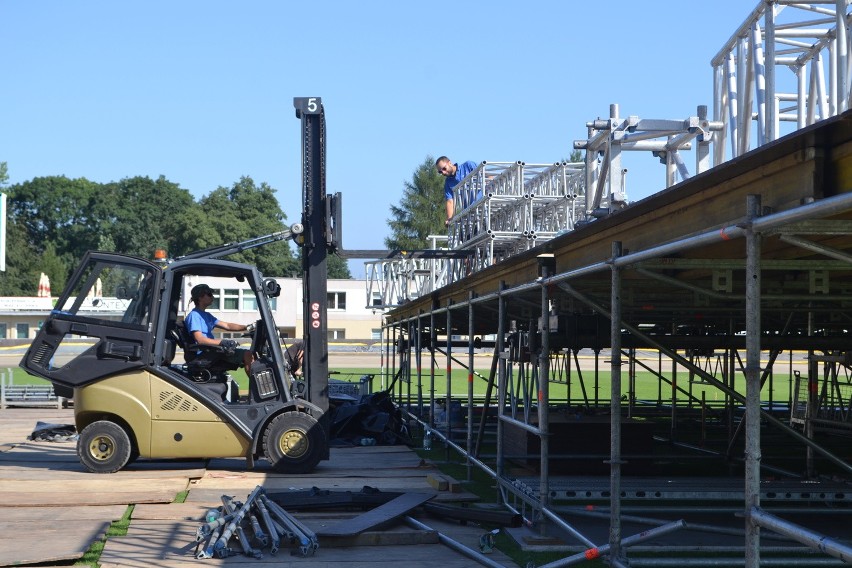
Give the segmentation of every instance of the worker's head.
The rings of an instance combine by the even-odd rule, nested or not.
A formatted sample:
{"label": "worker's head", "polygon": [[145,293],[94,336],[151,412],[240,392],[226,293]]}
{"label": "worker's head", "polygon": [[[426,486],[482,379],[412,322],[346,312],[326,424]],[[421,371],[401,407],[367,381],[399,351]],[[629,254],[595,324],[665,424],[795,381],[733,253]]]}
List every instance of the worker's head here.
{"label": "worker's head", "polygon": [[445,156],[441,156],[436,162],[435,166],[437,170],[440,174],[448,177],[455,174],[457,169],[455,165],[449,158]]}
{"label": "worker's head", "polygon": [[199,299],[204,296],[213,296],[213,290],[206,284],[198,284],[191,289],[191,301],[197,304]]}

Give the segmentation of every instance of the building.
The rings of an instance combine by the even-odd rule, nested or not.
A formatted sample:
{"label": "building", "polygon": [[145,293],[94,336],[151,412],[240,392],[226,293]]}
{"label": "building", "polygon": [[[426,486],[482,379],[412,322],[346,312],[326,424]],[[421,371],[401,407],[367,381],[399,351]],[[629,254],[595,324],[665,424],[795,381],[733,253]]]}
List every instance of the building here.
{"label": "building", "polygon": [[[367,281],[350,279],[328,279],[328,304],[327,321],[329,342],[350,341],[380,341],[383,311],[374,307],[378,302],[378,298],[367,299]],[[207,283],[214,291],[214,303],[210,311],[223,320],[241,323],[251,323],[257,316],[255,293],[250,292],[246,284],[227,278],[205,277],[193,277],[186,280],[181,308],[184,313],[192,308],[189,298],[189,289],[200,283]],[[1,297],[0,302],[0,339],[26,340],[34,338],[55,302],[55,298],[31,297]],[[283,337],[301,337],[303,330],[303,284],[301,279],[289,278],[276,278],[282,290],[279,297],[270,299],[271,308],[277,325]],[[109,317],[112,305],[116,300],[106,295],[98,302],[93,302],[92,310]]]}

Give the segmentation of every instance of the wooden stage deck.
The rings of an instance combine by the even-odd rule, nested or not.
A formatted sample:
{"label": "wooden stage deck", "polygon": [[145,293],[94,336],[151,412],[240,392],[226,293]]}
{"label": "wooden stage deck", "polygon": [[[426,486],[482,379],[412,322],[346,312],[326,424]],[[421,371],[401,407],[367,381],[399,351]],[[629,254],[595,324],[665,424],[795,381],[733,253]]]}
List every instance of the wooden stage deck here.
{"label": "wooden stage deck", "polygon": [[[275,492],[313,488],[357,492],[367,485],[381,490],[435,494],[433,501],[475,501],[473,494],[438,491],[427,483],[427,475],[439,472],[405,446],[333,448],[330,461],[322,462],[312,475],[284,476],[265,469],[246,470],[243,460],[215,460],[211,462],[141,461],[116,474],[98,475],[85,472],[76,457],[76,442],[39,442],[26,440],[38,421],[56,424],[73,424],[73,410],[30,408],[11,408],[0,412],[0,567],[47,562],[71,566],[95,541],[103,538],[111,522],[120,519],[130,504],[135,504],[127,536],[108,538],[100,562],[102,567],[172,568],[251,564],[312,568],[338,566],[354,568],[399,565],[413,568],[440,565],[444,568],[469,567],[477,562],[438,542],[437,531],[476,551],[484,528],[443,521],[417,511],[410,514],[435,531],[415,530],[402,523],[361,535],[361,539],[332,542],[319,537],[319,548],[313,557],[291,556],[285,547],[274,557],[265,550],[262,560],[237,555],[226,559],[195,559],[195,532],[206,510],[219,506],[221,495],[230,495],[241,501],[258,485]],[[315,531],[357,514],[331,511],[320,513],[294,513],[297,518]],[[504,566],[517,566],[497,549],[487,559]],[[172,503],[179,491],[189,490],[185,503]]]}

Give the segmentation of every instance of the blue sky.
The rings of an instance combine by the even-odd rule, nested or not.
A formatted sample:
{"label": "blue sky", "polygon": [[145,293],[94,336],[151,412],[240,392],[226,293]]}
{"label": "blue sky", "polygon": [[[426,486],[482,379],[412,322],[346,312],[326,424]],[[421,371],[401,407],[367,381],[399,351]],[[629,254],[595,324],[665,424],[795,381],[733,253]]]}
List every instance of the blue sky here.
{"label": "blue sky", "polygon": [[[622,116],[681,119],[695,114],[698,104],[713,105],[711,60],[756,5],[758,0],[638,0],[487,2],[317,1],[303,4],[283,1],[60,1],[4,0],[0,5],[0,47],[4,84],[0,92],[0,154],[13,184],[39,176],[62,175],[106,182],[134,176],[164,176],[200,197],[220,186],[229,187],[244,174],[273,187],[290,223],[300,219],[300,131],[291,100],[297,96],[322,96],[328,127],[327,191],[344,193],[344,248],[384,248],[390,205],[398,203],[406,182],[426,156],[446,154],[455,160],[549,163],[569,157],[574,139],[586,138],[585,122],[608,115],[610,103],[619,103]],[[663,189],[664,169],[650,154],[627,154],[629,200],[636,201]],[[354,275],[363,275],[363,261],[351,262]]]}

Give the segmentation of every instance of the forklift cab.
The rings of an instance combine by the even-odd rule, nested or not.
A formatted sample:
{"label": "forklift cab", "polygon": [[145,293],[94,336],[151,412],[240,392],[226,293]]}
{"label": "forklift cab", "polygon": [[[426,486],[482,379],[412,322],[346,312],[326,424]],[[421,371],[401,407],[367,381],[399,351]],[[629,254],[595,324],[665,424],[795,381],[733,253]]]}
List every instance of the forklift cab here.
{"label": "forklift cab", "polygon": [[[116,472],[137,457],[175,458],[245,457],[251,466],[256,458],[265,457],[280,472],[309,472],[322,459],[328,459],[327,435],[317,420],[324,412],[312,402],[293,396],[278,332],[268,300],[281,291],[273,279],[264,279],[254,266],[216,259],[190,259],[175,261],[164,268],[148,260],[114,253],[92,252],[86,254],[20,364],[29,372],[53,382],[58,393],[73,399],[80,460],[91,472]],[[198,349],[181,330],[184,314],[192,308],[188,298],[190,287],[212,277],[235,279],[254,294],[241,299],[258,310],[253,333],[238,340],[254,354],[247,392],[235,391],[227,368],[196,368],[179,353]]]}

